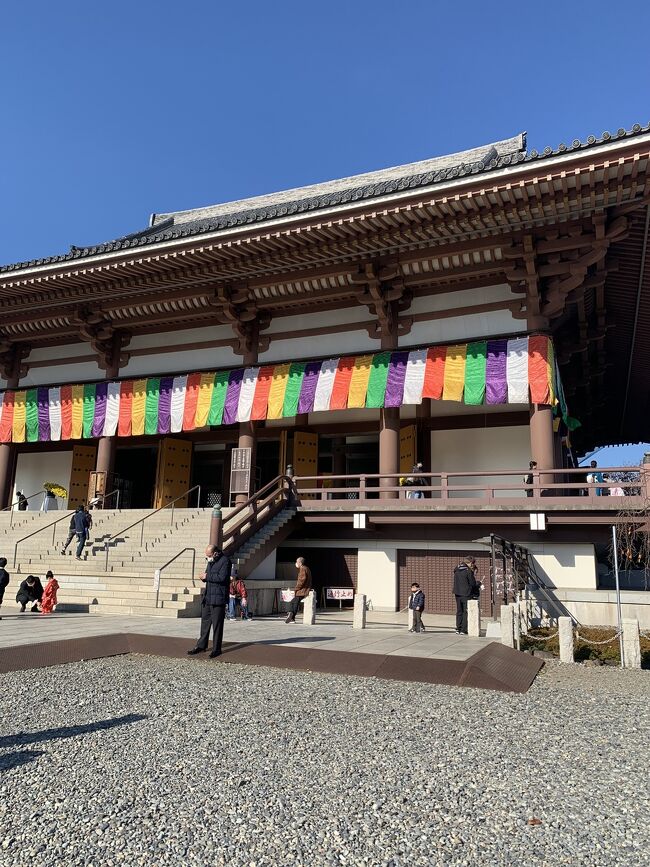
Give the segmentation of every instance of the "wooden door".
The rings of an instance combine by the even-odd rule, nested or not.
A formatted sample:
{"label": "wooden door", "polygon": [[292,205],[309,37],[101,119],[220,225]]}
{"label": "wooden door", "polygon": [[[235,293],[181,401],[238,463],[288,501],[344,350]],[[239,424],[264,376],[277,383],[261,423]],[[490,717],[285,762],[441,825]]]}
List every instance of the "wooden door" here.
{"label": "wooden door", "polygon": [[411,425],[400,428],[400,473],[410,473],[417,460],[417,452],[416,448],[417,438],[417,434],[416,425]]}
{"label": "wooden door", "polygon": [[[76,508],[79,504],[86,503],[89,484],[90,474],[95,471],[97,452],[97,447],[93,445],[74,445],[71,471],[68,489],[68,508]],[[57,479],[47,480],[57,482]]]}
{"label": "wooden door", "polygon": [[[192,443],[186,440],[164,437],[159,444],[154,504],[154,508],[160,508],[186,492],[190,488],[192,448]],[[177,507],[187,507],[189,500],[186,496],[176,502]]]}
{"label": "wooden door", "polygon": [[[467,549],[459,550],[430,551],[422,550],[398,550],[399,610],[403,609],[407,604],[412,582],[418,582],[425,595],[425,613],[440,614],[455,614],[455,599],[453,595],[453,571],[467,553]],[[484,585],[480,595],[480,608],[483,616],[491,616],[490,562],[489,553],[477,550],[474,554],[478,566],[477,577]]]}
{"label": "wooden door", "polygon": [[[293,463],[295,475],[299,477],[304,476],[316,476],[318,472],[318,434],[306,432],[295,432],[293,439]],[[307,480],[300,483],[300,491],[303,498],[313,499],[315,494],[304,494],[307,490],[316,488],[316,480]]]}

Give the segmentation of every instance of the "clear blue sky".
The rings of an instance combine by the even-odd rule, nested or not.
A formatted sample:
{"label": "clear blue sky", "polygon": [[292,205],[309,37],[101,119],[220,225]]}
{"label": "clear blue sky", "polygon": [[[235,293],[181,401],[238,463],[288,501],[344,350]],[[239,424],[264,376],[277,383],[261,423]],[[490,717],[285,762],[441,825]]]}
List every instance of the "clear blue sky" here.
{"label": "clear blue sky", "polygon": [[392,0],[212,2],[87,2],[4,3],[0,31],[3,130],[1,138],[0,263],[7,263],[66,251],[70,246],[100,242],[145,227],[150,213],[199,206],[406,162],[470,147],[528,130],[530,147],[540,147],[648,121],[649,64],[645,41],[650,25],[649,2],[551,2],[542,4]]}

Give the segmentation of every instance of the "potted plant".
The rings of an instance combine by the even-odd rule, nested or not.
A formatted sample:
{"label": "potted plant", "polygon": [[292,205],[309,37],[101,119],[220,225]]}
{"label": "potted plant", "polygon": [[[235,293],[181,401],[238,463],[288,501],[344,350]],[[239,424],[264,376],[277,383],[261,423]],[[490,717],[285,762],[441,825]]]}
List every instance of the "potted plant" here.
{"label": "potted plant", "polygon": [[45,512],[58,509],[57,498],[66,499],[68,495],[67,491],[61,484],[49,482],[43,482],[43,488],[46,493],[43,504],[42,509]]}

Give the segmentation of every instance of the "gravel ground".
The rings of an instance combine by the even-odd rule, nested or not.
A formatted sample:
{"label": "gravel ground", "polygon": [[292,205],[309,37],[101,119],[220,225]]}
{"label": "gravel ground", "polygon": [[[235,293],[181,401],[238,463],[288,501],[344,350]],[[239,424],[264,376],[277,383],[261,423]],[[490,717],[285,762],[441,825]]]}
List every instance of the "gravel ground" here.
{"label": "gravel ground", "polygon": [[1,702],[3,726],[0,742],[0,865],[109,867],[113,865],[220,865],[258,867],[265,865],[491,865],[592,867],[650,865],[649,787],[650,673],[550,664],[525,696],[474,690],[136,656],[103,660],[4,676]]}

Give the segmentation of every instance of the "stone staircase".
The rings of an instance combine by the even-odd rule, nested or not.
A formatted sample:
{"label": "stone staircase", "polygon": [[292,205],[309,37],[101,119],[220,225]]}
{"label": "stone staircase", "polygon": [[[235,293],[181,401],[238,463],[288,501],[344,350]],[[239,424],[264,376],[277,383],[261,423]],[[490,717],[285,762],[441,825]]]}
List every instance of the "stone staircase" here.
{"label": "stone staircase", "polygon": [[[71,512],[32,512],[16,513],[0,512],[0,555],[7,558],[11,582],[5,597],[5,605],[10,601],[22,577],[31,573],[44,578],[47,569],[52,570],[60,584],[59,609],[105,614],[142,614],[172,617],[196,616],[199,612],[205,546],[209,538],[211,509],[189,508],[172,510],[166,509],[146,519],[141,541],[142,525],[138,524],[125,532],[124,528],[151,514],[151,510],[110,510],[93,512],[93,527],[80,562],[75,560],[76,536],[72,541],[65,556],[60,553],[67,536]],[[283,539],[296,510],[285,509],[266,523],[233,555],[243,575],[247,575],[273,545],[274,538]],[[154,585],[154,573],[162,568],[158,591]],[[232,510],[223,509],[224,529],[228,530],[228,517]],[[105,541],[119,533],[118,537],[110,541],[107,565]],[[25,541],[20,540],[37,530],[43,530]],[[14,567],[14,548],[18,541],[16,564]],[[163,568],[174,557],[174,562]]]}

